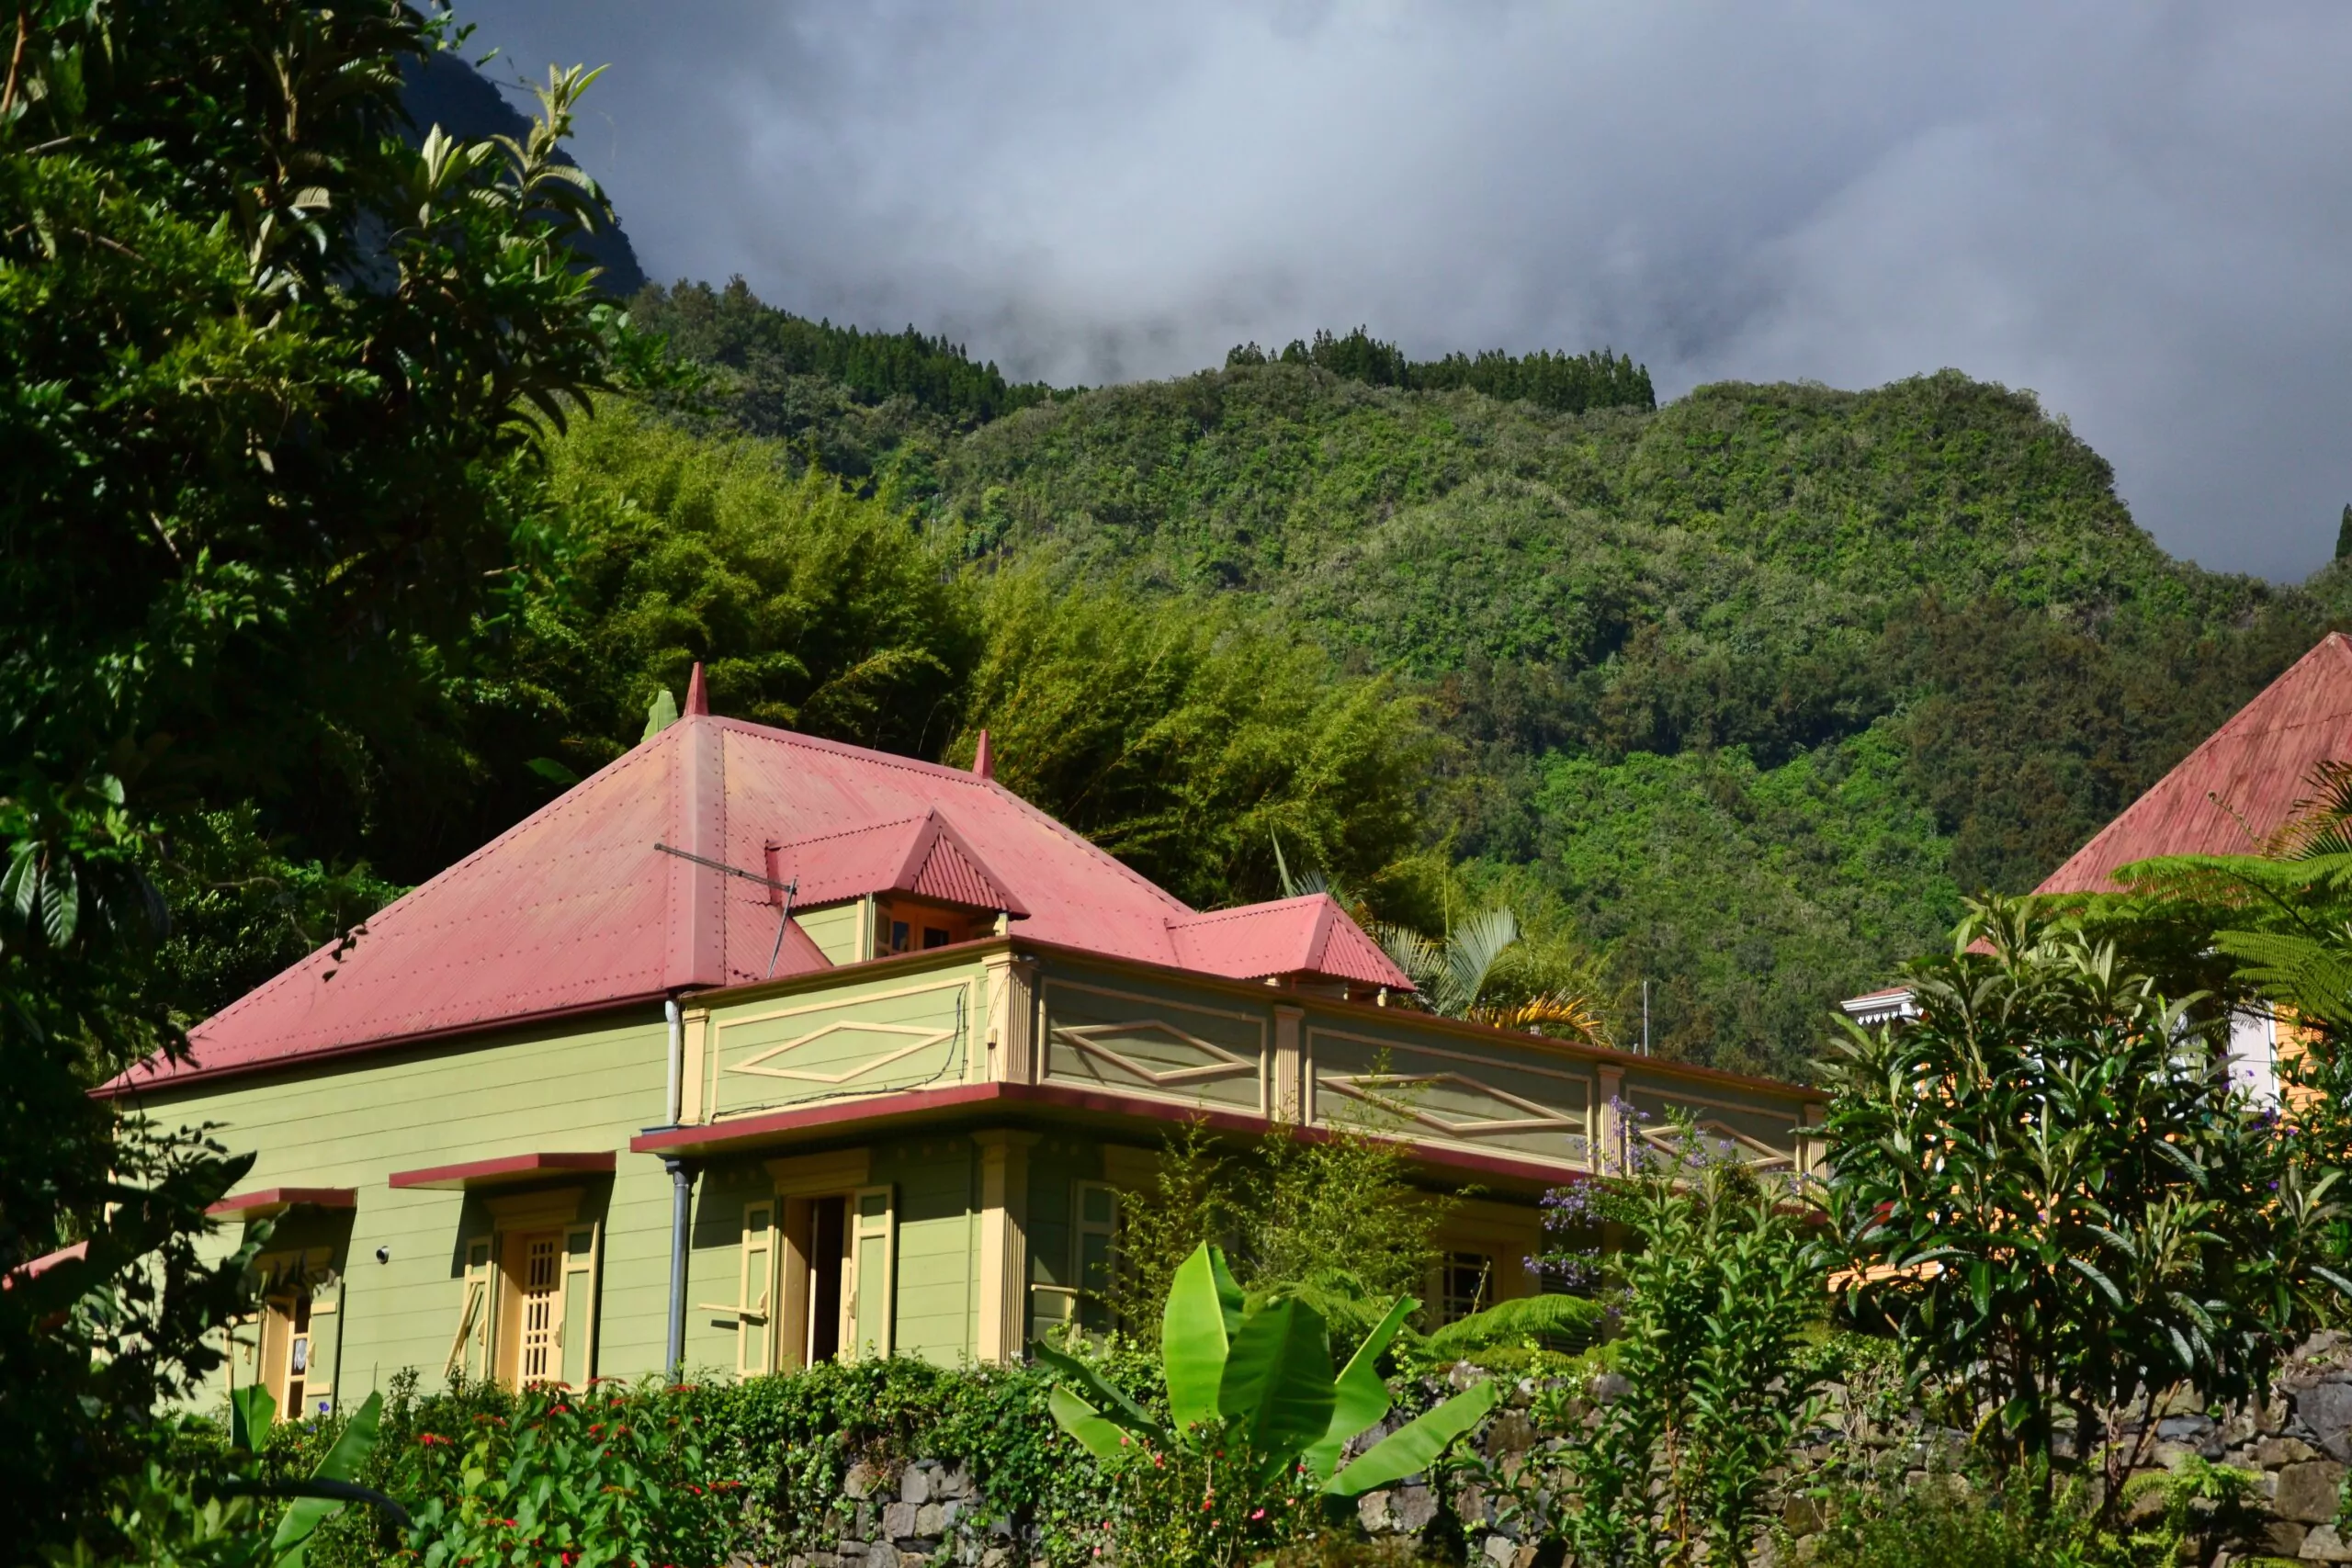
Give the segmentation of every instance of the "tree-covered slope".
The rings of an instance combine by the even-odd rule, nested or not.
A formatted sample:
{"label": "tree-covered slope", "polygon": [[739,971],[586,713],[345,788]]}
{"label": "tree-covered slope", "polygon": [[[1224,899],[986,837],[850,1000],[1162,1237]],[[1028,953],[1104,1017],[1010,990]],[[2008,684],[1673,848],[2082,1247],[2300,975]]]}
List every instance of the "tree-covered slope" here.
{"label": "tree-covered slope", "polygon": [[927,477],[926,514],[975,559],[1016,558],[1171,594],[1212,591],[1249,599],[1353,660],[1419,682],[1452,744],[1434,783],[1424,831],[1476,862],[1531,867],[1613,955],[1623,981],[1653,980],[1657,1036],[1684,1055],[1798,1072],[1827,1006],[1939,938],[1964,892],[2028,888],[2335,622],[2335,588],[2285,589],[2174,561],[2132,522],[2105,461],[2030,396],[1946,371],[1859,393],[1793,385],[1708,387],[1662,408],[1560,414],[1467,391],[1400,391],[1278,362],[1095,391],[1028,408],[897,460],[897,471]]}

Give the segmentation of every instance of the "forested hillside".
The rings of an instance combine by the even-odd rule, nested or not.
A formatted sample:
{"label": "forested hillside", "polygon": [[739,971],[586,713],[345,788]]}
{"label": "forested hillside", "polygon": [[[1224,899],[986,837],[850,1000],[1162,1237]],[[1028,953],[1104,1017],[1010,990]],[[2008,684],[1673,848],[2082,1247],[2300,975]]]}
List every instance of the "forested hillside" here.
{"label": "forested hillside", "polygon": [[1397,671],[1429,694],[1447,748],[1424,830],[1476,863],[1528,866],[1611,954],[1620,979],[1657,983],[1657,1029],[1673,1051],[1796,1071],[1829,999],[1877,982],[1894,959],[1936,941],[1964,891],[2028,888],[2324,630],[2335,596],[2207,573],[2167,558],[2129,519],[2106,463],[2027,396],[1946,372],[1859,394],[1798,387],[1709,387],[1663,409],[1563,415],[1471,394],[1393,391],[1277,363],[1097,392],[1001,420],[943,448],[929,513],[976,557],[1053,561],[1070,575],[1245,596],[1363,668]]}
{"label": "forested hillside", "polygon": [[[1375,914],[1433,930],[1484,901],[1513,902],[1552,976],[1582,976],[1622,1041],[1638,1038],[1641,982],[1651,982],[1657,1048],[1731,1066],[1803,1074],[1830,1006],[1941,938],[1966,893],[2030,886],[2333,624],[2347,602],[2338,572],[2288,589],[2175,562],[2133,525],[2105,463],[2030,396],[1944,371],[1857,393],[1808,386],[1713,386],[1653,409],[1645,371],[1611,354],[1467,355],[1414,363],[1359,329],[1175,380],[1082,390],[1016,383],[941,337],[865,333],[771,310],[740,285],[645,290],[631,308],[680,370],[553,437],[498,608],[353,721],[351,745],[260,803],[259,823],[296,854],[413,882],[633,743],[649,697],[705,659],[719,709],[911,753],[964,761],[980,727],[993,731],[1001,778],[1191,900],[1206,906],[1278,893],[1279,860],[1333,877]],[[191,938],[229,952],[266,922],[238,893]],[[341,908],[375,884],[289,872],[302,908]]]}

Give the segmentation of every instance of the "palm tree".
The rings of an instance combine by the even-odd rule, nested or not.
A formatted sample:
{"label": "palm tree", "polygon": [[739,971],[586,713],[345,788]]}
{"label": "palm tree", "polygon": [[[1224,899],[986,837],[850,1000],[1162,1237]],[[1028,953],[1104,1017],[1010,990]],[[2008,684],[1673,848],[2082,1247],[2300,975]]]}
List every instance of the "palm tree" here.
{"label": "palm tree", "polygon": [[1557,987],[1514,998],[1508,995],[1508,953],[1522,941],[1519,917],[1508,906],[1497,905],[1453,923],[1442,938],[1433,938],[1404,925],[1371,919],[1364,906],[1322,873],[1310,870],[1293,876],[1276,837],[1272,845],[1285,897],[1328,893],[1347,908],[1413,983],[1421,1004],[1436,1015],[1606,1045],[1610,1043],[1606,1023],[1593,1005],[1588,986]]}

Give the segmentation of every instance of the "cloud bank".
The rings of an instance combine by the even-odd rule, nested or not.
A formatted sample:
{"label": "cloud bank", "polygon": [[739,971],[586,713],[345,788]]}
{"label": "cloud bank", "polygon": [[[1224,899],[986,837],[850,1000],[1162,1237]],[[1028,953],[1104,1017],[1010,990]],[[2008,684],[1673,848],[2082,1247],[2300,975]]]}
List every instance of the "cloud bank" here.
{"label": "cloud bank", "polygon": [[1265,4],[949,6],[718,0],[478,0],[467,12],[506,77],[582,60],[614,66],[588,102],[578,154],[607,185],[650,274],[718,279],[741,272],[772,303],[871,326],[945,332],[1015,375],[1088,383],[1179,374],[1219,362],[1227,346],[1364,323],[1421,357],[1453,349],[1617,346],[1648,364],[1663,397],[1724,378],[1865,386],[1946,366],[2037,391],[2113,462],[2134,514],[2166,547],[2216,568],[2299,578],[2326,558],[2352,485],[2352,8],[2316,3],[2222,7],[2114,3],[1896,7],[1875,4]]}

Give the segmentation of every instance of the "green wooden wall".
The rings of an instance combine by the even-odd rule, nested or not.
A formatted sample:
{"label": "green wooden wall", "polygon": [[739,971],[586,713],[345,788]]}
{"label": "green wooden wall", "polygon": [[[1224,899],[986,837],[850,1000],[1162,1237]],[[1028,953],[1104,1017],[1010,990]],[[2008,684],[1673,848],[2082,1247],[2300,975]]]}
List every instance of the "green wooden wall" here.
{"label": "green wooden wall", "polygon": [[[665,1347],[670,1182],[657,1159],[626,1152],[629,1136],[662,1119],[668,1034],[658,1009],[614,1021],[560,1025],[360,1058],[309,1070],[143,1094],[141,1108],[164,1122],[219,1122],[215,1136],[232,1149],[259,1152],[241,1190],[286,1186],[356,1188],[358,1200],[345,1235],[343,1335],[337,1395],[347,1404],[383,1385],[401,1367],[419,1367],[428,1386],[437,1386],[463,1301],[463,1242],[488,1228],[477,1194],[390,1189],[391,1172],[531,1152],[617,1150],[616,1176],[584,1184],[592,1211],[602,1197],[606,1224],[598,1371],[623,1377],[659,1369]],[[298,1213],[284,1235],[318,1223]],[[239,1233],[232,1224],[217,1243],[225,1252]]]}

